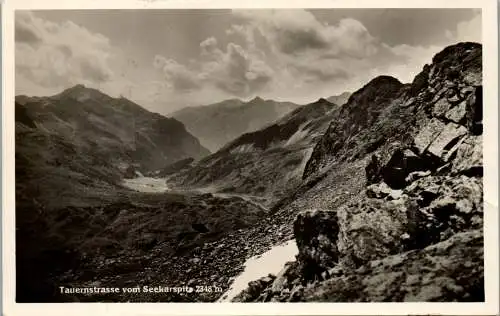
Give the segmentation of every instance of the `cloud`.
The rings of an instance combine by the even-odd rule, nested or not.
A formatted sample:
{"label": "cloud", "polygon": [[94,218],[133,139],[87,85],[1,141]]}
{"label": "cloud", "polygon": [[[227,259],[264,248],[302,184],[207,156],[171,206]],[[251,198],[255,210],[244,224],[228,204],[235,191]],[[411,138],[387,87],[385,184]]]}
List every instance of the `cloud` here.
{"label": "cloud", "polygon": [[55,93],[70,85],[79,83],[96,84],[105,83],[113,78],[113,72],[110,67],[108,61],[112,54],[112,49],[108,39],[102,35],[94,33],[72,22],[54,23],[38,17],[34,13],[27,11],[18,11],[15,18],[16,88],[16,92],[26,92],[31,93],[28,88],[38,87],[36,90],[45,94]]}
{"label": "cloud", "polygon": [[189,91],[199,89],[201,86],[201,75],[197,75],[194,71],[192,71],[185,66],[176,62],[175,60],[171,59],[167,59],[163,56],[157,55],[154,60],[154,67],[161,70],[164,75],[166,80],[172,85],[168,86],[178,91]]}
{"label": "cloud", "polygon": [[377,49],[377,41],[370,34],[363,24],[354,19],[347,18],[340,20],[337,25],[329,25],[319,22],[313,14],[305,10],[294,9],[290,10],[283,10],[237,10],[233,11],[235,15],[247,20],[252,28],[259,31],[273,46],[278,51],[285,54],[294,55],[313,50],[321,50],[328,53],[332,57],[338,57],[347,56],[357,58],[365,58],[375,53]]}
{"label": "cloud", "polygon": [[273,69],[264,61],[257,56],[245,50],[239,45],[233,43],[229,43],[224,51],[217,47],[217,39],[210,37],[200,43],[200,60],[189,65],[183,65],[174,60],[157,55],[154,61],[155,68],[161,70],[165,77],[168,87],[178,92],[190,92],[194,90],[201,90],[209,87],[223,91],[231,95],[244,97],[260,91],[273,79]]}
{"label": "cloud", "polygon": [[457,34],[455,38],[459,41],[470,41],[482,43],[482,27],[481,14],[479,11],[471,20],[465,21],[458,23],[456,31]]}
{"label": "cloud", "polygon": [[[395,63],[405,65],[412,60],[412,53],[397,51],[370,34],[368,30],[361,22],[351,18],[340,19],[336,24],[328,24],[321,22],[309,11],[297,9],[290,10],[234,10],[233,14],[243,20],[241,24],[233,26],[226,32],[230,35],[242,37],[246,42],[246,49],[256,55],[262,56],[268,65],[272,65],[273,77],[267,84],[272,85],[268,90],[274,91],[277,95],[285,93],[296,93],[308,97],[303,100],[311,101],[329,88],[333,90],[338,89],[356,89],[363,84],[359,79],[375,74],[386,74]],[[258,46],[258,38],[263,39]]]}

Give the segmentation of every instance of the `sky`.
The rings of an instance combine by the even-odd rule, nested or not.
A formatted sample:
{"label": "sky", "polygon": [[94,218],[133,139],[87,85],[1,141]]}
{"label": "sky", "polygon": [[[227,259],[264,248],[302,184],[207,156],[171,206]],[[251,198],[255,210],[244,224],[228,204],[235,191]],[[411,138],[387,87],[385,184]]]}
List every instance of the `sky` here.
{"label": "sky", "polygon": [[115,97],[124,96],[155,112],[167,114],[187,106],[205,105],[231,98],[247,100],[257,96],[264,98],[305,104],[321,98],[357,90],[377,75],[391,75],[403,82],[411,82],[426,63],[430,63],[433,56],[447,46],[462,41],[481,42],[481,11],[473,9],[326,9],[316,10],[294,9],[264,10],[88,10],[16,11],[15,23],[16,94],[35,96],[53,95],[79,83],[95,88]]}

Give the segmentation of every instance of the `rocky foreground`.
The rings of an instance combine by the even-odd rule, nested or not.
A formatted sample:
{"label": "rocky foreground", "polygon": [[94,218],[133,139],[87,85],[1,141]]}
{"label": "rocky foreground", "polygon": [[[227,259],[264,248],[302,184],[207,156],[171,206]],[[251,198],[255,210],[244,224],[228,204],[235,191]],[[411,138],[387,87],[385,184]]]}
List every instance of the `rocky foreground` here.
{"label": "rocky foreground", "polygon": [[[434,57],[432,65],[426,65],[411,85],[404,86],[392,78],[378,78],[353,95],[345,106],[346,113],[333,123],[318,144],[306,168],[305,178],[309,179],[322,171],[328,174],[340,166],[365,164],[364,174],[357,173],[358,180],[363,183],[353,197],[343,197],[342,204],[336,201],[345,188],[328,176],[290,203],[304,207],[294,219],[293,230],[299,251],[295,262],[289,262],[277,276],[273,275],[251,282],[248,288],[233,300],[237,302],[288,302],[309,301],[352,302],[419,301],[484,301],[483,221],[482,106],[481,45],[472,43],[461,43],[447,48]],[[352,112],[361,109],[360,104],[371,107],[365,112]],[[318,189],[327,187],[329,183],[335,185],[329,191]],[[385,90],[377,92],[373,87],[374,83]]]}

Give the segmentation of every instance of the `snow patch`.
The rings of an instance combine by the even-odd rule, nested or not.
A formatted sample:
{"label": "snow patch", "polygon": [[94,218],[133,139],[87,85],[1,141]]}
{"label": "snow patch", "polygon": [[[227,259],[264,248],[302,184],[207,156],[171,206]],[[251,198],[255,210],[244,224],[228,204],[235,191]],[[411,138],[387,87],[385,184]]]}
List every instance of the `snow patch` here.
{"label": "snow patch", "polygon": [[166,182],[166,179],[162,178],[142,177],[130,179],[124,179],[122,183],[125,187],[136,191],[150,193],[159,193],[168,191],[169,189]]}
{"label": "snow patch", "polygon": [[217,302],[229,302],[242,291],[248,287],[248,283],[270,274],[278,274],[283,268],[286,262],[293,261],[298,253],[298,249],[294,239],[293,239],[285,243],[274,247],[261,255],[253,257],[247,260],[244,265],[244,271],[239,275],[235,279],[227,292],[225,292]]}

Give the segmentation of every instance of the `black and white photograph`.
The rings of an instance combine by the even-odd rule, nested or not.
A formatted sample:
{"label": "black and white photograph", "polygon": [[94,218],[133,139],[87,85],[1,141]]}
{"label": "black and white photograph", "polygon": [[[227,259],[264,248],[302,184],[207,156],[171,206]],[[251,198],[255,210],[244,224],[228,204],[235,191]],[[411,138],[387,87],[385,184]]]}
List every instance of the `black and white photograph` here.
{"label": "black and white photograph", "polygon": [[485,212],[484,154],[498,151],[483,141],[483,113],[499,104],[483,102],[483,94],[497,94],[484,88],[483,9],[479,8],[299,8],[76,9],[14,10],[13,15],[15,78],[11,78],[15,96],[9,106],[14,113],[13,191],[14,201],[15,303],[274,303],[485,302]]}

